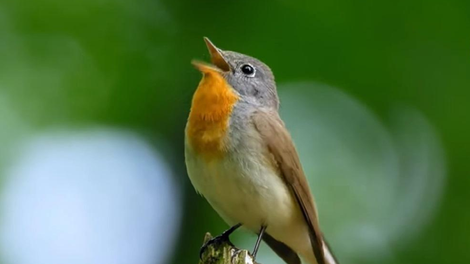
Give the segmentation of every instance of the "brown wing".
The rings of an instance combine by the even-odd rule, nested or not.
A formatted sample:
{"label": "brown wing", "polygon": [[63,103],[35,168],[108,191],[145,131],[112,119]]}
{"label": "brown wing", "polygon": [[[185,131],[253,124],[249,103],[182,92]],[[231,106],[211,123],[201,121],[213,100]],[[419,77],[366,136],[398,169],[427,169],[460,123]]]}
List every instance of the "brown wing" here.
{"label": "brown wing", "polygon": [[309,186],[301,165],[298,155],[290,135],[287,131],[284,124],[276,111],[263,112],[259,111],[253,115],[252,119],[256,128],[259,132],[268,148],[274,157],[285,181],[291,189],[299,205],[309,229],[309,233],[313,251],[318,264],[325,264],[325,259],[323,249],[323,242],[322,235],[319,228],[317,214],[313,198],[310,192]]}

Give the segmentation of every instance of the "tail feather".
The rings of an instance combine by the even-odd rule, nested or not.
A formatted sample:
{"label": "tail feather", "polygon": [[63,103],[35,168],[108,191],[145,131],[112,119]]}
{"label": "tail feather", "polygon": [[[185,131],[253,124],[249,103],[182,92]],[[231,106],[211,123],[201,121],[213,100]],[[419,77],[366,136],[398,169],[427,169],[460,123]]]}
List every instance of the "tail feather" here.
{"label": "tail feather", "polygon": [[338,260],[337,260],[332,251],[329,245],[326,241],[325,238],[323,241],[324,245],[323,249],[324,251],[325,263],[328,264],[339,264]]}
{"label": "tail feather", "polygon": [[[328,264],[339,264],[339,262],[332,251],[331,248],[327,242],[323,239],[323,243],[322,247],[324,256],[323,263]],[[304,263],[312,264],[316,264],[320,263],[317,260],[315,255],[311,249],[307,250],[309,251],[303,253],[302,256],[304,260],[303,264]]]}
{"label": "tail feather", "polygon": [[265,233],[263,237],[263,240],[271,247],[274,252],[288,264],[301,264],[299,257],[296,252],[295,252],[289,247],[283,243],[279,241],[274,239],[273,237],[266,233]]}

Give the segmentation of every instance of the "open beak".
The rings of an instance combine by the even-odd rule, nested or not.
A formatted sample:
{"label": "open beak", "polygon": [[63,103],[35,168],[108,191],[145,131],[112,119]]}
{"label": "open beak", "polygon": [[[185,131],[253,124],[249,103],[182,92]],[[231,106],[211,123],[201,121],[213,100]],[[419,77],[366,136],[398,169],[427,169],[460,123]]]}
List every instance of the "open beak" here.
{"label": "open beak", "polygon": [[207,37],[203,37],[211,57],[211,61],[213,65],[208,64],[200,61],[197,61],[193,60],[192,63],[198,69],[202,72],[212,71],[225,72],[230,71],[230,67],[226,60],[224,58],[222,54],[220,49],[215,46]]}

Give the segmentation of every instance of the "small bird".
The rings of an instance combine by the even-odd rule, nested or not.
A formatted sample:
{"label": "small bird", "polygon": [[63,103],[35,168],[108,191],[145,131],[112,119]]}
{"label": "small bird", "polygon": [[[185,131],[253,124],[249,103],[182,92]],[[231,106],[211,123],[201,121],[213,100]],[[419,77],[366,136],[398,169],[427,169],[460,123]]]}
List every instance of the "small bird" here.
{"label": "small bird", "polygon": [[267,65],[257,59],[237,52],[220,50],[208,38],[204,38],[211,57],[211,64],[193,60],[193,65],[204,74],[193,96],[191,108],[185,131],[185,160],[190,181],[198,193],[204,196],[217,213],[232,227],[213,240],[227,239],[232,232],[241,226],[259,235],[251,255],[255,258],[262,239],[288,264],[301,264],[300,257],[310,264],[337,264],[336,260],[324,239],[319,227],[317,212],[313,198],[296,150],[290,135],[278,113],[279,102],[273,73]]}

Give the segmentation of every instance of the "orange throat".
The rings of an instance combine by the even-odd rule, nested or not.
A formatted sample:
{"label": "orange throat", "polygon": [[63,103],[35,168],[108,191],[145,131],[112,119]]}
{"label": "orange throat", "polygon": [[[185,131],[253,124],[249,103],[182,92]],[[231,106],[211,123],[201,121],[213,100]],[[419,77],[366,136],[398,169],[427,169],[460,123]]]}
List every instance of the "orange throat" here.
{"label": "orange throat", "polygon": [[192,104],[186,131],[186,135],[189,144],[195,152],[208,158],[214,158],[222,156],[226,149],[224,139],[228,129],[229,124],[229,120],[233,107],[238,100],[238,96],[222,75],[216,71],[212,70],[204,70],[202,78],[192,100]]}

